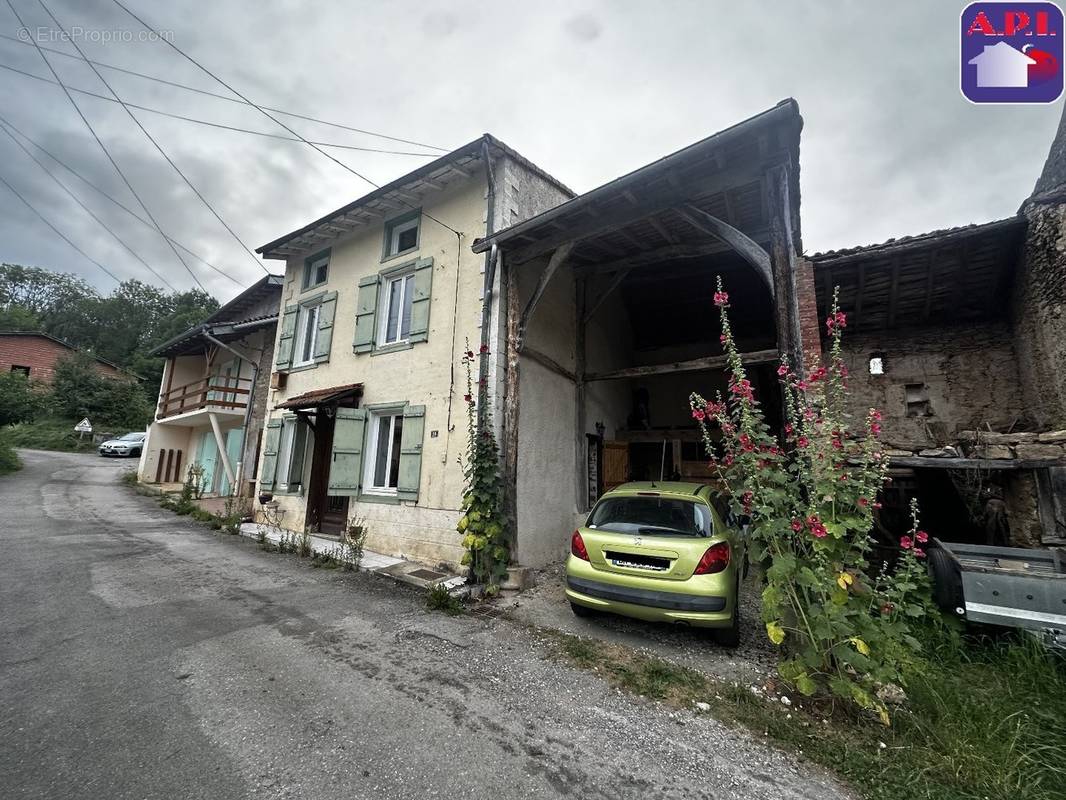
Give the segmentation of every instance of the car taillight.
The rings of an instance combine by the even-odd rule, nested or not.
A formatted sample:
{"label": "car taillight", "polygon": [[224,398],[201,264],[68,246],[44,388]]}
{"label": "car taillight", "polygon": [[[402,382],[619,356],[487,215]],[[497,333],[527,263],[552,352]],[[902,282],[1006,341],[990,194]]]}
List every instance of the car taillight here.
{"label": "car taillight", "polygon": [[589,561],[589,557],[584,543],[579,531],[575,530],[572,536],[571,543],[571,554],[582,560]]}
{"label": "car taillight", "polygon": [[695,575],[710,574],[714,574],[722,571],[728,566],[730,558],[730,545],[726,542],[720,542],[707,549],[694,570]]}

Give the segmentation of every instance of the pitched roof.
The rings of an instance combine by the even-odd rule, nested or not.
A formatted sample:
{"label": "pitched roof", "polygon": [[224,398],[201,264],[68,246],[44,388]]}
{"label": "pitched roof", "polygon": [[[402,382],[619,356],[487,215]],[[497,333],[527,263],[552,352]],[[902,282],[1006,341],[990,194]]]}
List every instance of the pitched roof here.
{"label": "pitched roof", "polygon": [[90,351],[79,348],[71,343],[42,331],[20,330],[12,330],[4,331],[0,330],[0,336],[40,337],[52,341],[74,352],[82,353],[103,364],[134,377],[139,380],[143,380],[143,377],[115,363],[94,354]]}
{"label": "pitched roof", "polygon": [[569,196],[574,196],[574,192],[560,181],[490,134],[486,133],[480,137],[314,221],[258,248],[257,252],[265,258],[280,259],[315,247],[315,243],[334,238],[338,233],[375,221],[398,210],[413,208],[411,202],[404,198],[455,179],[469,177],[473,170],[485,168],[481,165],[484,147],[507,156],[554,185]]}
{"label": "pitched roof", "polygon": [[907,236],[891,238],[884,242],[826,251],[807,256],[808,260],[816,263],[840,260],[850,260],[860,257],[889,254],[900,248],[912,249],[930,244],[940,244],[954,242],[970,236],[992,233],[999,230],[1011,230],[1026,225],[1025,217],[1015,216],[984,223],[973,223],[966,225],[934,230],[929,232]]}
{"label": "pitched roof", "polygon": [[363,383],[353,383],[338,386],[312,390],[288,399],[276,405],[274,409],[304,409],[339,404],[342,400],[353,402],[362,395]]}

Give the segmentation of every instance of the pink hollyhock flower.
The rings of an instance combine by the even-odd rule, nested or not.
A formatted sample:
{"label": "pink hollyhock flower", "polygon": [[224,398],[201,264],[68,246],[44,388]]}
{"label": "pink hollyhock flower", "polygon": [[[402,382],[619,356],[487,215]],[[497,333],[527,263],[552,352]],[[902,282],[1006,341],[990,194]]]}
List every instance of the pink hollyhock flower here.
{"label": "pink hollyhock flower", "polygon": [[777,374],[782,377],[788,375],[789,371],[788,367],[782,363],[777,370]]}
{"label": "pink hollyhock flower", "polygon": [[848,378],[849,372],[847,366],[843,364],[839,365],[839,375],[843,378]]}
{"label": "pink hollyhock flower", "polygon": [[700,409],[693,409],[692,414],[693,418],[699,421],[703,421],[706,415],[704,411]]}
{"label": "pink hollyhock flower", "polygon": [[787,423],[784,427],[784,432],[788,437],[792,434],[794,429],[792,425]]}
{"label": "pink hollyhock flower", "polygon": [[727,292],[721,291],[717,291],[714,295],[713,300],[715,305],[719,307],[725,307],[728,303],[729,297]]}
{"label": "pink hollyhock flower", "polygon": [[484,344],[482,344],[479,350],[480,354],[486,354],[490,353],[488,345]]}
{"label": "pink hollyhock flower", "polygon": [[809,388],[807,382],[803,380],[800,380],[795,383],[797,389],[801,391],[805,391]]}
{"label": "pink hollyhock flower", "polygon": [[885,615],[891,614],[895,609],[894,603],[889,602],[885,602],[881,607],[881,613]]}
{"label": "pink hollyhock flower", "polygon": [[469,350],[465,352],[465,356],[468,358],[472,358],[475,356],[474,355],[473,351]]}
{"label": "pink hollyhock flower", "polygon": [[915,547],[913,551],[916,557],[921,558],[925,558],[925,552],[922,548]]}
{"label": "pink hollyhock flower", "polygon": [[464,399],[467,403],[471,403],[473,402],[472,397],[473,396],[469,394],[465,394],[467,395],[464,395]]}
{"label": "pink hollyhock flower", "polygon": [[801,531],[803,527],[803,523],[798,519],[793,518],[791,522],[791,527],[793,531],[797,533]]}
{"label": "pink hollyhock flower", "polygon": [[797,446],[801,448],[805,448],[809,446],[809,439],[806,437],[801,435],[797,440]]}
{"label": "pink hollyhock flower", "polygon": [[874,502],[872,506],[875,509],[881,509],[883,505],[879,502]]}
{"label": "pink hollyhock flower", "polygon": [[927,532],[921,530],[917,532],[915,537],[918,543],[926,543],[928,540],[928,536]]}
{"label": "pink hollyhock flower", "polygon": [[860,507],[868,507],[869,501],[864,497],[860,497],[857,502]]}
{"label": "pink hollyhock flower", "polygon": [[913,541],[911,537],[906,535],[900,538],[900,544],[901,548],[906,549],[911,549],[913,545]]}

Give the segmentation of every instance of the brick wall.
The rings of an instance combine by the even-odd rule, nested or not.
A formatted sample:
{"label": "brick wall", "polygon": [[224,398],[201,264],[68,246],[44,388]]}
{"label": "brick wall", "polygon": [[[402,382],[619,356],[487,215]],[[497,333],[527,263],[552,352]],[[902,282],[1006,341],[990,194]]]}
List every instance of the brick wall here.
{"label": "brick wall", "polygon": [[821,355],[821,326],[818,313],[813,263],[805,259],[796,259],[796,287],[799,310],[799,321],[803,353],[808,370],[820,363]]}
{"label": "brick wall", "polygon": [[[59,360],[72,356],[75,351],[45,336],[23,335],[0,335],[0,372],[7,373],[15,366],[29,366],[29,379],[46,383],[51,383],[54,377],[55,365]],[[128,381],[133,380],[128,374],[100,362],[95,362],[98,372],[107,377]]]}

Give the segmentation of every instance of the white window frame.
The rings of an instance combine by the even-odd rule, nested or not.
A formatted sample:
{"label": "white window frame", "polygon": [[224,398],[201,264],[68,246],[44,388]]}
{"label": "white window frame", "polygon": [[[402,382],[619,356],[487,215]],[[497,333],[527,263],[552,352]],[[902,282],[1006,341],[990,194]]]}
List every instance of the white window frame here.
{"label": "white window frame", "polygon": [[[397,256],[418,250],[420,242],[420,231],[421,211],[416,211],[411,214],[409,218],[400,218],[386,223],[383,260],[390,259]],[[411,230],[415,230],[415,243],[410,247],[400,250],[399,245],[400,235]]]}
{"label": "white window frame", "polygon": [[[383,277],[379,306],[382,310],[378,334],[378,341],[380,346],[387,346],[406,343],[410,338],[410,315],[408,319],[408,330],[405,336],[403,332],[403,316],[405,307],[409,307],[413,300],[414,286],[414,268],[392,273]],[[391,290],[393,285],[399,281],[401,285],[395,337],[390,339],[388,335],[388,329],[390,313]]]}
{"label": "white window frame", "polygon": [[[297,314],[296,334],[293,355],[292,366],[297,367],[315,363],[314,353],[318,338],[321,303],[316,303],[312,305],[301,305]],[[308,347],[307,326],[309,316],[313,323],[309,350]],[[305,349],[308,349],[309,355],[305,360],[302,356]]]}
{"label": "white window frame", "polygon": [[380,421],[384,418],[391,418],[392,422],[389,428],[389,440],[385,455],[385,480],[387,485],[393,466],[394,450],[397,465],[400,457],[395,441],[397,430],[396,419],[403,419],[403,408],[393,408],[372,412],[368,416],[369,427],[366,452],[367,456],[364,460],[363,493],[393,497],[398,494],[398,478],[396,486],[375,486],[375,479],[380,431]]}
{"label": "white window frame", "polygon": [[[331,251],[327,250],[305,260],[304,265],[304,271],[301,290],[304,291],[323,285],[328,282]],[[326,271],[326,277],[321,281],[315,281],[315,275],[318,268],[325,261]]]}

